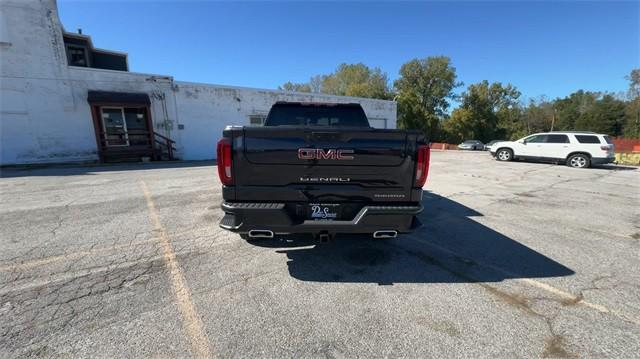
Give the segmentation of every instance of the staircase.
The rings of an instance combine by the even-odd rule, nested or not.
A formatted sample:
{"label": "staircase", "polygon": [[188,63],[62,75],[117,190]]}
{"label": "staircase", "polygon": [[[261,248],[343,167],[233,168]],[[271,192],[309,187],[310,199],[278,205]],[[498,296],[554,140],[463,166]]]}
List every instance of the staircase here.
{"label": "staircase", "polygon": [[137,131],[136,133],[128,133],[129,145],[125,146],[108,146],[103,142],[100,154],[101,161],[110,163],[117,162],[139,162],[146,158],[155,161],[170,161],[175,160],[175,141],[167,137],[151,131]]}
{"label": "staircase", "polygon": [[154,160],[159,161],[166,160],[170,161],[174,160],[174,153],[177,149],[173,146],[176,142],[167,137],[154,132],[154,142],[156,146],[155,151],[155,155]]}

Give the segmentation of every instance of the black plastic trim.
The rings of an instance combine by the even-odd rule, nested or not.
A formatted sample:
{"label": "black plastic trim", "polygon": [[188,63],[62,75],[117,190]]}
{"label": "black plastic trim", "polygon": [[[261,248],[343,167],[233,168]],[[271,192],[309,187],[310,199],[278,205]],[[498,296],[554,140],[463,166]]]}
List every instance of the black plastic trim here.
{"label": "black plastic trim", "polygon": [[395,230],[401,233],[406,233],[415,229],[417,222],[413,218],[423,210],[423,206],[419,204],[413,205],[364,205],[352,220],[336,220],[330,221],[301,219],[288,212],[284,203],[252,202],[223,202],[221,208],[227,213],[220,223],[221,228],[240,233],[247,233],[251,230],[270,230],[276,233],[309,233],[316,234],[321,232],[334,234],[339,233],[371,233],[381,230]]}

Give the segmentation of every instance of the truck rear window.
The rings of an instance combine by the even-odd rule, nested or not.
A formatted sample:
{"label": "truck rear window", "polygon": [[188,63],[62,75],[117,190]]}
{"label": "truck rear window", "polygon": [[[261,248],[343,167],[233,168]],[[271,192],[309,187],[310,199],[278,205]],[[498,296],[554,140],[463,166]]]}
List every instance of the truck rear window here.
{"label": "truck rear window", "polygon": [[317,126],[321,127],[325,126],[330,127],[370,127],[363,109],[357,105],[315,105],[293,104],[276,104],[271,109],[265,121],[264,126]]}

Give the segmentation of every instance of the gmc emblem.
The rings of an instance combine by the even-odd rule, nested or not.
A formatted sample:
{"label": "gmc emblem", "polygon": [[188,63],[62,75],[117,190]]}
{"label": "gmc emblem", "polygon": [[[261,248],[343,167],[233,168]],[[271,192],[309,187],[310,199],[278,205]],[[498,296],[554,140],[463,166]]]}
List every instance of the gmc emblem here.
{"label": "gmc emblem", "polygon": [[298,158],[302,160],[324,159],[339,160],[353,160],[354,156],[350,155],[355,151],[344,149],[327,149],[303,148],[299,148],[298,151]]}

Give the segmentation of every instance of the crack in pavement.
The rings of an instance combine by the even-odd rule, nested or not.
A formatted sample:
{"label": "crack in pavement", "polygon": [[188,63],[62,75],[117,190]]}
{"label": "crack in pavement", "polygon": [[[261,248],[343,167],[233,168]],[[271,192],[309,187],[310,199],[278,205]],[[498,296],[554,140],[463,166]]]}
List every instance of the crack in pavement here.
{"label": "crack in pavement", "polygon": [[[456,269],[451,265],[423,252],[408,250],[406,252],[428,264],[433,265],[467,282],[478,285],[494,297],[507,304],[522,311],[532,317],[543,320],[548,329],[549,335],[545,342],[545,349],[543,355],[547,357],[558,357],[569,358],[574,356],[567,347],[567,339],[556,331],[553,323],[559,313],[552,315],[534,310],[531,306],[532,302],[538,300],[548,300],[567,306],[580,305],[597,311],[604,314],[609,314],[631,324],[640,325],[640,321],[617,312],[598,304],[585,301],[583,292],[591,288],[582,289],[578,295],[566,292],[539,281],[528,278],[520,278],[516,275],[500,268],[461,257],[446,249],[432,243],[424,242],[426,244],[448,254],[459,264],[461,269]],[[480,280],[474,276],[470,271],[475,265],[506,274],[517,281],[545,291],[554,296],[530,297],[505,291]],[[592,285],[597,282],[607,277],[596,278],[592,281]]]}

